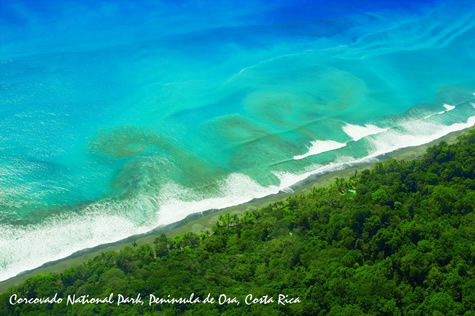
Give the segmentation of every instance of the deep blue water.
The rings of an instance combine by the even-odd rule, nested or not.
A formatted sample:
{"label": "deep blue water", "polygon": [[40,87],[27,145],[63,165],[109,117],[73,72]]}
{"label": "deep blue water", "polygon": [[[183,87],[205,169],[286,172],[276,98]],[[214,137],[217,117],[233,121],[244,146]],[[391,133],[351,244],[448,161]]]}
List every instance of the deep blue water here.
{"label": "deep blue water", "polygon": [[312,174],[346,167],[404,147],[418,145],[474,124],[475,106],[475,4],[471,1],[70,1],[0,1],[0,280],[87,247],[118,240],[183,218],[191,213],[238,204],[282,190]]}

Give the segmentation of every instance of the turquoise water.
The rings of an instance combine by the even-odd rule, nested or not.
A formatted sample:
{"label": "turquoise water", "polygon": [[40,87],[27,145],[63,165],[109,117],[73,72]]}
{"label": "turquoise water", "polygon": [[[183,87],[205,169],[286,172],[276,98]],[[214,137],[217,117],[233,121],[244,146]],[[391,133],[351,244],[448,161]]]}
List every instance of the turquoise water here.
{"label": "turquoise water", "polygon": [[0,281],[49,261],[65,257],[78,250],[117,240],[179,220],[192,213],[234,205],[283,190],[312,174],[344,168],[401,148],[426,143],[450,132],[472,126],[475,121],[475,4],[471,1],[388,1],[376,4],[372,1],[256,1],[229,2],[184,1],[57,1],[0,1]]}

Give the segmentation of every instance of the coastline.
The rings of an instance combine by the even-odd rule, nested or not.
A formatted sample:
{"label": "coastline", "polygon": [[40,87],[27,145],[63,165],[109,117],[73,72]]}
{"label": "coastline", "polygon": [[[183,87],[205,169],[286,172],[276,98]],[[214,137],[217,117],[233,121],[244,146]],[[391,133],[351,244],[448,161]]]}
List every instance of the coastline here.
{"label": "coastline", "polygon": [[[163,233],[170,237],[187,232],[200,233],[211,229],[212,225],[216,222],[219,216],[227,213],[240,215],[247,211],[258,209],[264,207],[277,201],[285,199],[292,195],[298,195],[307,193],[311,191],[313,187],[324,187],[332,184],[337,177],[347,177],[353,174],[356,170],[360,171],[373,168],[376,161],[362,164],[346,168],[341,170],[328,172],[323,174],[312,176],[292,186],[293,193],[280,192],[276,194],[253,200],[239,205],[217,210],[211,210],[200,213],[190,215],[178,222],[163,227],[159,227],[145,234],[132,236],[114,243],[100,245],[93,248],[84,249],[65,258],[47,263],[38,268],[24,272],[10,279],[0,282],[0,294],[6,291],[10,288],[19,284],[29,277],[39,273],[60,273],[69,268],[80,264],[106,251],[118,251],[127,246],[132,246],[133,241],[139,245],[147,243],[152,243],[156,237]],[[459,135],[467,134],[474,126],[462,130],[450,133],[440,138],[423,145],[405,148],[377,157],[377,161],[385,160],[393,158],[400,160],[411,160],[420,158],[429,147],[442,141],[449,143],[454,143]]]}

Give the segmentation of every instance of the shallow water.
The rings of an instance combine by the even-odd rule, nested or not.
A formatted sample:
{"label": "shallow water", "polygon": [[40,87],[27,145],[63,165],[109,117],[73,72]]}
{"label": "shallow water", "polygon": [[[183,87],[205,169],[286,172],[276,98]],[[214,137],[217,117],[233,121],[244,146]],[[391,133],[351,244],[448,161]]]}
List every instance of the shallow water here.
{"label": "shallow water", "polygon": [[345,167],[404,147],[422,144],[475,123],[475,4],[470,1],[388,1],[376,4],[372,1],[283,1],[208,2],[204,1],[73,1],[65,3],[58,1],[1,1],[0,9],[0,280],[88,247],[125,238],[181,219],[191,213],[238,204],[282,190],[312,174]]}

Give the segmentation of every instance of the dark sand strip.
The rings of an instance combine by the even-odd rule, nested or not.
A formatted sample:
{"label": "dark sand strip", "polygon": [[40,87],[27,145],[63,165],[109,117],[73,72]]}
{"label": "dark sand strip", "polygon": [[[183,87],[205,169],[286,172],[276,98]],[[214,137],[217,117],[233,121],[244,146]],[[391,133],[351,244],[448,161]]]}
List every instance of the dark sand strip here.
{"label": "dark sand strip", "polygon": [[[106,251],[118,251],[127,246],[132,247],[132,243],[136,242],[139,246],[145,243],[153,243],[156,237],[163,233],[170,237],[188,232],[193,232],[199,234],[207,230],[210,230],[214,223],[218,220],[219,216],[227,213],[240,215],[246,212],[258,209],[280,200],[283,200],[292,195],[298,195],[307,193],[311,191],[313,187],[325,187],[333,183],[337,177],[346,178],[354,174],[356,170],[360,172],[365,169],[370,169],[374,167],[375,163],[369,163],[362,165],[348,168],[338,171],[331,172],[323,175],[313,176],[294,186],[294,193],[285,193],[283,192],[235,206],[219,210],[212,210],[197,214],[193,214],[181,221],[162,227],[156,229],[146,234],[132,236],[123,240],[110,244],[100,245],[96,247],[82,250],[66,258],[47,263],[36,269],[24,272],[17,276],[5,281],[0,282],[0,293],[7,291],[7,289],[20,284],[28,277],[32,276],[39,273],[59,273],[71,267],[76,266]],[[379,162],[380,161],[392,158],[400,160],[409,160],[421,158],[428,148],[442,141],[449,143],[455,143],[458,136],[468,133],[473,127],[467,129],[451,133],[441,138],[424,145],[402,149],[378,158]]]}

